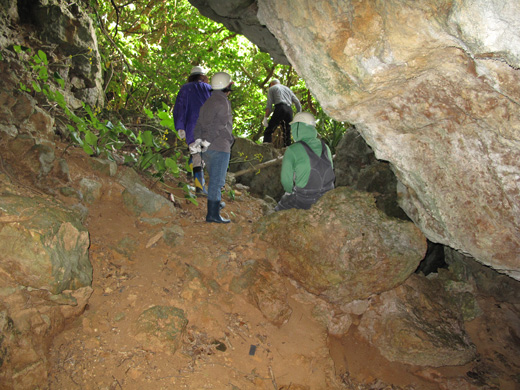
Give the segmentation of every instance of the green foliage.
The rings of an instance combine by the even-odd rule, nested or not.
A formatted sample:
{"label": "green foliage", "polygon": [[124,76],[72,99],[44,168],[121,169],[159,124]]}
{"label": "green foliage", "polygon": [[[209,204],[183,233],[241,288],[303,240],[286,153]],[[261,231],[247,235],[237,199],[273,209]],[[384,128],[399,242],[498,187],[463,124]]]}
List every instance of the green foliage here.
{"label": "green foliage", "polygon": [[38,74],[38,79],[42,81],[44,83],[46,83],[48,79],[48,60],[46,55],[42,50],[38,50],[37,54],[35,54],[32,58],[33,62],[32,66],[34,71]]}
{"label": "green foliage", "polygon": [[[160,152],[163,148],[164,138],[162,134],[155,134],[149,130],[136,133],[128,129],[121,123],[115,125],[108,121],[100,120],[97,112],[82,102],[82,113],[76,113],[71,110],[63,94],[59,89],[64,87],[64,81],[59,74],[54,73],[53,78],[49,79],[47,55],[41,49],[34,56],[30,57],[28,64],[34,75],[34,79],[31,84],[32,90],[21,83],[20,89],[29,93],[41,93],[45,95],[50,103],[54,103],[60,107],[70,122],[66,126],[73,142],[79,145],[88,155],[95,156],[103,155],[113,160],[115,159],[114,153],[129,145],[132,151],[125,155],[125,163],[131,164],[141,171],[151,170],[154,175],[161,177],[167,172],[177,176],[180,172],[177,161],[181,157],[179,152],[175,155],[175,159],[170,157],[164,158]],[[161,120],[160,124],[175,131],[173,127],[173,120],[167,112],[160,111],[156,114]],[[30,54],[30,50],[25,50],[18,46],[13,46],[14,51],[20,55],[25,52]],[[148,110],[147,114],[150,118],[154,118],[154,114]],[[53,80],[57,85],[51,84]]]}
{"label": "green foliage", "polygon": [[198,203],[196,195],[193,194],[192,190],[194,190],[194,188],[189,186],[187,183],[181,182],[180,181],[179,186],[182,187],[184,194],[184,198],[188,200],[192,203],[196,205],[198,205]]}
{"label": "green foliage", "polygon": [[262,52],[242,35],[231,32],[221,25],[204,17],[186,0],[167,2],[156,0],[141,3],[118,0],[99,0],[94,6],[100,31],[98,35],[105,72],[111,76],[108,86],[108,109],[127,109],[141,111],[146,107],[156,110],[161,108],[171,113],[179,89],[186,81],[192,66],[199,65],[209,69],[209,76],[219,71],[229,72],[235,83],[234,92],[229,96],[233,109],[235,135],[257,140],[262,136],[264,129],[261,122],[265,112],[266,95],[269,81],[275,77],[294,91],[302,102],[303,109],[315,113],[321,110],[318,103],[313,99],[305,84],[290,66],[274,64],[268,53]]}

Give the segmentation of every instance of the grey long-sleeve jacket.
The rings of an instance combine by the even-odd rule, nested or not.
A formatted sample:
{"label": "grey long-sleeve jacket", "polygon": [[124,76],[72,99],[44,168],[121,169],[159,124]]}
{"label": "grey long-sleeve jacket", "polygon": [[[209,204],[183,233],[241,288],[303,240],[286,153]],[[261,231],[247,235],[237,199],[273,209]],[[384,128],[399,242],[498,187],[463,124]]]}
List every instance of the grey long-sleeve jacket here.
{"label": "grey long-sleeve jacket", "polygon": [[274,112],[273,105],[281,103],[291,106],[294,104],[297,112],[301,112],[301,106],[300,102],[296,96],[291,90],[291,89],[281,84],[275,84],[269,88],[267,96],[267,100],[266,109],[270,112],[268,113]]}
{"label": "grey long-sleeve jacket", "polygon": [[233,121],[232,114],[231,105],[226,95],[226,93],[220,90],[215,90],[201,108],[197,122],[194,131],[194,139],[201,139],[210,142],[208,150],[212,150],[230,153],[234,140],[232,133],[232,125]]}

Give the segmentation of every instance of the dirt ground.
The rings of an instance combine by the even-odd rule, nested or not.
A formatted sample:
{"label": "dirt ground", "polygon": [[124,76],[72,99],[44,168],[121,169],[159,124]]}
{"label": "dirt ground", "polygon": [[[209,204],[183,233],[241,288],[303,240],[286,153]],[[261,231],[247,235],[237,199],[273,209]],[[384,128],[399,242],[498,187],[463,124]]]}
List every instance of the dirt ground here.
{"label": "dirt ground", "polygon": [[[105,177],[102,199],[90,206],[87,222],[91,242],[90,257],[93,267],[93,293],[84,314],[55,339],[50,351],[49,389],[123,389],[127,390],[166,389],[223,389],[236,390],[259,389],[423,389],[428,390],[493,388],[507,390],[518,388],[520,342],[511,342],[513,335],[497,337],[497,326],[505,327],[504,316],[510,315],[509,321],[518,321],[518,311],[511,305],[498,316],[497,305],[489,301],[482,302],[486,314],[470,324],[468,330],[481,355],[478,361],[463,367],[428,368],[416,367],[389,362],[357,335],[355,323],[348,335],[340,339],[328,337],[325,326],[312,317],[312,297],[287,280],[292,315],[288,323],[278,327],[269,323],[247,298],[229,291],[229,285],[233,277],[239,274],[245,261],[267,258],[269,252],[266,243],[259,241],[252,232],[255,221],[262,216],[262,204],[244,192],[237,191],[235,200],[224,198],[227,204],[221,215],[233,220],[229,225],[205,223],[206,200],[199,197],[199,206],[186,202],[175,181],[153,187],[156,192],[166,197],[172,193],[178,201],[177,215],[170,224],[180,226],[184,234],[174,247],[166,245],[160,234],[160,227],[140,221],[124,207],[119,187],[113,179]],[[182,345],[174,354],[167,345],[146,342],[134,327],[141,312],[155,305],[174,306],[183,309],[189,322]],[[67,152],[73,182],[93,174],[86,169],[85,156],[72,150]],[[124,237],[135,243],[132,253],[121,254],[117,249]]]}

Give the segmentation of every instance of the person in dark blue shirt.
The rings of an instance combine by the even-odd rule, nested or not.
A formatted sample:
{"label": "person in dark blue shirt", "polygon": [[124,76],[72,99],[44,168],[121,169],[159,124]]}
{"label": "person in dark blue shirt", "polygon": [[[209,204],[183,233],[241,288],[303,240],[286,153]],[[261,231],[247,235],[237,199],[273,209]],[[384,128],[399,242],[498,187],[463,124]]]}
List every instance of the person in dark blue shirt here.
{"label": "person in dark blue shirt", "polygon": [[[187,83],[181,87],[176,98],[173,114],[175,124],[175,128],[181,139],[186,139],[186,143],[189,145],[195,141],[193,131],[199,115],[200,109],[205,102],[211,95],[211,87],[208,82],[207,71],[199,66],[192,67],[192,69]],[[196,193],[203,194],[207,194],[205,187],[203,167],[201,156],[197,153],[190,156],[189,164],[192,167]]]}

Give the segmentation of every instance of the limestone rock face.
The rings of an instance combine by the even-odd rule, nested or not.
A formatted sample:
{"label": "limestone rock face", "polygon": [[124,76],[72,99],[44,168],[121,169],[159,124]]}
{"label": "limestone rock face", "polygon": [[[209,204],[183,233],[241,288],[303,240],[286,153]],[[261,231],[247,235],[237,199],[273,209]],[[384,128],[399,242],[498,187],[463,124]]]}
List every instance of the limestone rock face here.
{"label": "limestone rock face", "polygon": [[265,241],[278,250],[279,254],[274,261],[281,271],[295,280],[308,291],[334,304],[344,304],[392,289],[402,283],[414,272],[426,252],[426,240],[420,231],[413,223],[389,217],[376,208],[373,195],[363,192],[359,192],[347,187],[340,187],[327,193],[309,210],[288,210],[275,213],[259,221],[257,230]]}
{"label": "limestone rock face", "polygon": [[[76,108],[81,107],[81,101],[92,106],[104,106],[103,82],[101,60],[94,23],[87,11],[78,3],[71,4],[60,0],[52,0],[28,2],[19,2],[12,0],[5,0],[0,2],[0,16],[2,16],[2,23],[7,26],[11,23],[18,24],[31,25],[38,33],[40,40],[58,48],[51,51],[48,46],[42,48],[51,61],[60,64],[57,71],[63,80],[72,86],[70,93],[66,90],[64,96],[68,103]],[[34,125],[28,130],[42,132],[38,126],[48,121],[48,116],[40,109],[27,125]],[[11,36],[7,31],[2,31],[2,47],[7,47],[13,44],[19,45],[18,41],[10,42]],[[5,26],[0,26],[0,30],[4,30]],[[0,131],[2,127],[0,123]]]}
{"label": "limestone rock face", "polygon": [[226,1],[216,0],[189,0],[190,3],[199,10],[201,14],[209,18],[225,25],[228,29],[242,34],[258,46],[262,51],[270,53],[274,61],[283,64],[288,64],[287,59],[277,40],[265,26],[259,22],[257,16],[258,6],[256,0],[230,0]]}
{"label": "limestone rock face", "polygon": [[58,0],[54,0],[38,7],[32,11],[34,20],[40,31],[42,40],[58,44],[65,54],[70,55],[72,61],[70,74],[61,76],[68,76],[76,89],[75,97],[92,106],[104,105],[103,96],[101,58],[98,50],[97,39],[93,22],[89,15],[78,7],[69,7]]}
{"label": "limestone rock face", "polygon": [[[275,36],[289,60],[329,115],[338,120],[353,123],[379,159],[389,161],[399,181],[400,205],[431,241],[444,244],[470,255],[478,261],[520,280],[520,24],[518,20],[520,4],[517,0],[430,0],[408,1],[290,0],[286,1],[258,0],[258,18]],[[235,2],[220,2],[229,5]]]}

